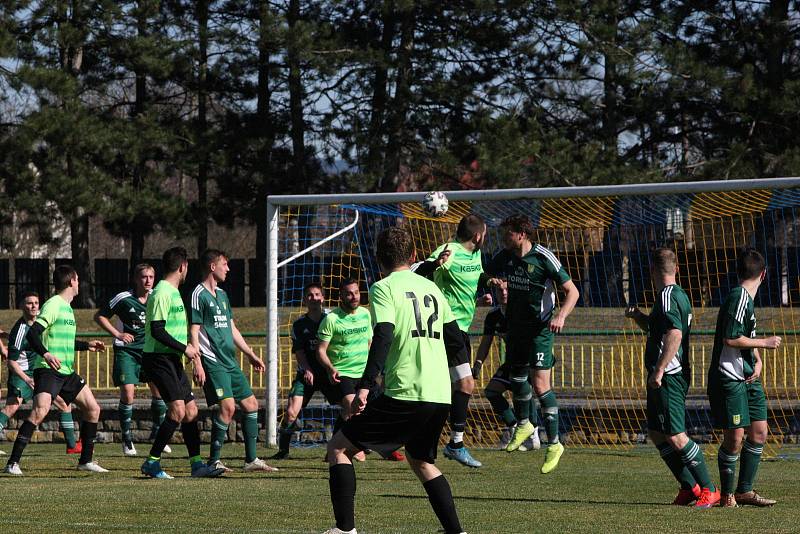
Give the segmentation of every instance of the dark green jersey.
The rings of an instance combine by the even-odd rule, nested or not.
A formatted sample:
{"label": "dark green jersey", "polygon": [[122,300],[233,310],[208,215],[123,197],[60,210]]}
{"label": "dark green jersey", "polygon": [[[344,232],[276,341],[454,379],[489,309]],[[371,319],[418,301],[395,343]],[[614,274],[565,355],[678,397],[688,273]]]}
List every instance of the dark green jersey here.
{"label": "dark green jersey", "polygon": [[115,348],[123,348],[140,354],[144,346],[146,309],[146,303],[142,303],[135,295],[135,292],[131,290],[122,292],[113,297],[108,303],[101,308],[99,314],[109,319],[116,315],[122,324],[124,333],[130,334],[134,337],[133,341],[127,344],[120,340],[116,339],[114,341]]}
{"label": "dark green jersey", "polygon": [[165,331],[181,344],[186,345],[188,341],[188,324],[184,304],[178,289],[165,280],[161,280],[155,287],[147,302],[146,312],[144,353],[155,354],[161,354],[182,355],[173,349],[162,344],[152,336],[150,328],[153,321],[165,321]]}
{"label": "dark green jersey", "polygon": [[192,293],[191,302],[191,324],[200,325],[199,340],[203,365],[212,368],[220,368],[230,371],[239,368],[232,331],[233,314],[227,295],[224,290],[218,287],[213,295],[203,284],[198,284]]}
{"label": "dark green jersey", "polygon": [[9,334],[8,359],[17,362],[22,371],[32,375],[33,367],[36,360],[40,358],[39,354],[33,351],[26,338],[29,328],[30,328],[24,318],[20,318],[16,323]]}
{"label": "dark green jersey", "polygon": [[[41,339],[43,345],[52,355],[59,359],[61,365],[57,372],[64,375],[68,375],[74,373],[76,324],[72,307],[59,295],[55,295],[44,303],[36,320],[44,329]],[[50,368],[44,358],[38,358],[33,365],[34,369],[43,368]]]}
{"label": "dark green jersey", "polygon": [[447,299],[456,320],[461,330],[467,332],[471,326],[476,306],[476,295],[480,278],[483,271],[481,250],[469,251],[460,242],[451,242],[437,248],[426,261],[435,261],[442,252],[447,248],[451,253],[447,261],[435,270],[433,280]]}
{"label": "dark green jersey", "polygon": [[292,353],[296,353],[301,350],[303,351],[311,371],[317,376],[326,376],[325,370],[319,362],[317,355],[317,349],[319,342],[317,334],[321,321],[325,316],[324,312],[319,322],[315,321],[305,314],[293,322],[291,330],[292,348]]}
{"label": "dark green jersey", "polygon": [[370,310],[373,324],[388,323],[394,326],[393,339],[384,369],[384,393],[391,398],[410,401],[422,401],[447,404],[451,404],[451,385],[444,339],[444,325],[454,320],[448,303],[441,291],[433,282],[408,270],[402,270],[393,273],[372,285],[369,292]]}
{"label": "dark green jersey", "polygon": [[753,374],[755,360],[754,349],[739,349],[728,346],[723,342],[727,339],[735,339],[742,337],[756,338],[756,319],[754,311],[754,301],[744,287],[738,286],[732,290],[720,308],[717,319],[714,345],[709,374],[716,373],[719,378],[731,380],[742,381]]}
{"label": "dark green jersey", "polygon": [[691,304],[687,295],[680,286],[673,284],[663,288],[655,302],[648,319],[648,334],[645,351],[644,360],[645,367],[648,372],[652,372],[663,353],[663,338],[666,333],[673,329],[679,330],[683,336],[677,351],[670,359],[664,372],[669,375],[681,373],[684,369],[689,370],[689,342],[692,314]]}
{"label": "dark green jersey", "polygon": [[510,330],[540,328],[548,323],[555,307],[556,297],[556,284],[560,286],[569,281],[570,277],[554,254],[542,245],[534,245],[526,255],[520,258],[513,254],[504,255],[505,262],[502,268],[502,276],[506,277],[508,288],[508,300],[506,312]]}

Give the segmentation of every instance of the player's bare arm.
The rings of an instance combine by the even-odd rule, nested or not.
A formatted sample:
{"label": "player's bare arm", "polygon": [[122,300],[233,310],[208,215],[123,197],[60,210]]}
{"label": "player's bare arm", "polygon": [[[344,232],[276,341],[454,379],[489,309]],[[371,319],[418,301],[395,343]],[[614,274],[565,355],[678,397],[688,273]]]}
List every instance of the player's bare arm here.
{"label": "player's bare arm", "polygon": [[678,351],[682,340],[682,333],[679,329],[673,328],[668,331],[662,338],[663,347],[661,355],[658,360],[654,369],[648,378],[648,388],[656,389],[661,387],[664,372],[670,362]]}
{"label": "player's bare arm", "polygon": [[761,348],[768,349],[776,349],[780,347],[782,341],[780,336],[772,336],[764,338],[750,338],[745,336],[741,336],[733,339],[726,339],[724,342],[726,346],[739,349],[757,349]]}
{"label": "player's bare arm", "polygon": [[320,363],[327,372],[332,383],[340,383],[338,372],[332,364],[327,354],[327,349],[329,345],[329,342],[320,340],[317,350],[317,356]]}
{"label": "player's bare arm", "polygon": [[259,372],[264,372],[265,366],[262,360],[257,356],[253,350],[247,343],[236,326],[233,320],[231,320],[231,330],[235,346],[243,353],[246,355],[253,369]]}
{"label": "player's bare arm", "polygon": [[10,373],[12,373],[29,385],[31,387],[35,386],[33,379],[24,372],[16,361],[12,360],[8,360],[8,368]]}
{"label": "player's bare arm", "polygon": [[644,313],[635,305],[626,308],[625,317],[628,318],[633,319],[639,328],[645,332],[649,330],[648,322],[649,318],[649,314]]}
{"label": "player's bare arm", "polygon": [[479,346],[476,352],[475,360],[473,363],[472,370],[473,378],[479,378],[483,363],[489,354],[494,336],[488,335],[482,335]]}
{"label": "player's bare arm", "polygon": [[553,318],[550,323],[550,330],[556,333],[561,332],[567,318],[573,310],[578,301],[580,293],[577,287],[572,280],[568,280],[560,286],[565,293],[565,297],[560,307],[559,311]]}
{"label": "player's bare arm", "polygon": [[132,334],[123,332],[117,329],[110,320],[98,311],[94,316],[94,322],[114,338],[127,344],[133,342],[134,338]]}

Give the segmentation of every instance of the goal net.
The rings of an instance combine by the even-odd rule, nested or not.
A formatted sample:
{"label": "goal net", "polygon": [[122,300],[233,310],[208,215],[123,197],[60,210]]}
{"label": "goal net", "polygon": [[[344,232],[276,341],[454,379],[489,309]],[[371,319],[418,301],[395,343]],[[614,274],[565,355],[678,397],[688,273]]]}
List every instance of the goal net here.
{"label": "goal net", "polygon": [[[797,439],[799,423],[795,415],[798,396],[798,363],[795,303],[800,301],[800,179],[767,179],[751,181],[707,182],[573,188],[449,192],[450,209],[443,218],[429,218],[420,205],[424,193],[412,193],[269,197],[268,339],[268,439],[272,444],[296,370],[289,334],[291,323],[302,314],[302,287],[314,281],[325,288],[327,309],[338,305],[338,283],[347,276],[360,281],[364,306],[369,286],[382,277],[374,256],[375,238],[384,227],[403,224],[414,234],[418,256],[425,257],[439,245],[453,239],[459,218],[471,212],[481,215],[490,229],[483,251],[486,261],[501,248],[499,225],[507,215],[526,214],[536,227],[535,240],[555,253],[580,290],[580,300],[555,345],[556,364],[550,377],[560,405],[560,438],[566,445],[624,449],[646,440],[644,349],[645,337],[624,314],[626,306],[635,304],[647,311],[653,304],[654,292],[649,273],[649,256],[657,246],[673,247],[679,259],[678,283],[687,291],[694,309],[691,350],[692,376],[687,408],[687,429],[697,442],[716,442],[705,391],[718,307],[736,283],[735,252],[743,246],[754,246],[767,257],[767,277],[756,299],[759,335],[781,335],[784,343],[778,351],[763,351],[763,382],[768,395],[770,436],[767,452],[775,454],[781,443]],[[499,364],[497,339],[476,383],[465,438],[467,446],[479,448],[499,447],[505,428],[482,392]],[[337,409],[314,399],[302,418],[298,439],[311,444],[328,438]],[[474,355],[489,307],[478,307],[470,332]]]}

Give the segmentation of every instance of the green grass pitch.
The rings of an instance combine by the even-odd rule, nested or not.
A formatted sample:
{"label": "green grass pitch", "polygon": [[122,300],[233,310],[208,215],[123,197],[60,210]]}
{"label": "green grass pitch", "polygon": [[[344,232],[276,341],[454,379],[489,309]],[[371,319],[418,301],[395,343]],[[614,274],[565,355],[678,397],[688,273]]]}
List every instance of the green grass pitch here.
{"label": "green grass pitch", "polygon": [[[292,458],[274,463],[281,471],[257,475],[241,473],[243,446],[226,445],[223,460],[237,470],[221,479],[189,479],[184,445],[173,445],[174,454],[165,456],[163,464],[176,480],[149,480],[139,476],[140,459],[123,457],[118,445],[97,445],[96,459],[113,472],[106,475],[90,475],[74,471],[77,458],[63,455],[63,445],[29,445],[22,463],[24,478],[2,476],[3,498],[0,508],[0,532],[210,532],[319,533],[333,525],[327,482],[328,467],[321,461],[322,449],[292,449]],[[762,462],[756,486],[764,495],[780,500],[771,510],[750,508],[699,510],[669,506],[677,488],[654,448],[644,447],[625,453],[567,449],[558,469],[549,475],[538,474],[544,451],[527,452],[473,451],[486,467],[473,471],[440,457],[438,464],[449,478],[464,529],[470,534],[557,532],[752,532],[757,533],[798,532],[799,463],[789,460]],[[386,462],[372,454],[364,464],[357,464],[356,524],[360,533],[434,533],[439,528],[422,489],[405,463]],[[715,459],[709,462],[714,479],[718,478]],[[140,444],[140,454],[146,453],[148,445]],[[791,454],[798,451],[784,448],[781,452]],[[10,452],[10,444],[4,443],[2,449]]]}

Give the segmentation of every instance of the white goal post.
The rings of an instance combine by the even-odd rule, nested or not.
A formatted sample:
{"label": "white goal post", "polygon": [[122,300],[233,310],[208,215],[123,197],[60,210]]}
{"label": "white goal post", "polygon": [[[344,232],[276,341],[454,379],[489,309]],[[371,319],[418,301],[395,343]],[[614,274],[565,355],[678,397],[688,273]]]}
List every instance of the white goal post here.
{"label": "white goal post", "polygon": [[[348,205],[379,205],[421,202],[425,192],[404,192],[400,193],[374,193],[307,195],[269,195],[266,200],[267,204],[266,333],[266,355],[267,377],[265,398],[266,408],[266,438],[268,446],[275,447],[277,442],[278,416],[280,412],[279,383],[279,340],[281,335],[279,321],[279,266],[292,261],[310,251],[313,247],[279,257],[280,221],[281,210],[293,207]],[[635,195],[677,195],[737,191],[800,188],[800,177],[747,180],[656,183],[601,186],[492,190],[450,191],[445,192],[451,204],[458,201],[471,202],[564,199],[583,197],[621,197]],[[359,209],[355,209],[355,222],[341,228],[330,235],[330,239],[352,230],[358,221]]]}

